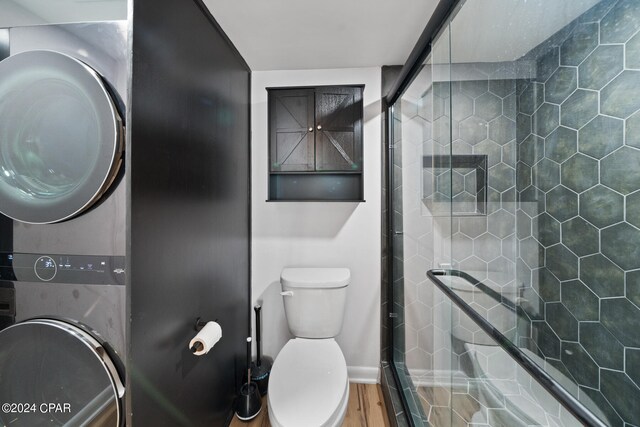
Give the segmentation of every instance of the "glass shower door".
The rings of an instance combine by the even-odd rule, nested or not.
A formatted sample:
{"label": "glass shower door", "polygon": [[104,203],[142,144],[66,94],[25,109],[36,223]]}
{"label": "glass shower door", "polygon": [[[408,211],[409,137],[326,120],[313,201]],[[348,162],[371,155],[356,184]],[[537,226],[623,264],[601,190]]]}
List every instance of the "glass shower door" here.
{"label": "glass shower door", "polygon": [[[408,377],[415,424],[426,419],[434,426],[473,423],[493,425],[640,425],[640,338],[640,279],[640,202],[640,144],[636,143],[640,120],[640,48],[640,2],[619,0],[560,2],[528,2],[521,0],[504,9],[499,2],[460,2],[432,45],[431,55],[394,108],[394,219],[396,235],[394,250],[394,293],[397,312],[394,361]],[[488,333],[480,326],[484,321],[494,333]],[[516,363],[514,353],[527,362]],[[424,280],[428,270],[434,280]]]}
{"label": "glass shower door", "polygon": [[394,172],[392,177],[394,250],[394,309],[396,313],[394,333],[394,364],[402,379],[411,419],[414,425],[427,425],[430,416],[445,425],[451,424],[451,387],[454,361],[451,349],[451,301],[436,291],[426,275],[427,270],[451,267],[452,183],[451,152],[452,148],[450,64],[448,27],[445,28],[412,84],[393,107],[393,154]]}

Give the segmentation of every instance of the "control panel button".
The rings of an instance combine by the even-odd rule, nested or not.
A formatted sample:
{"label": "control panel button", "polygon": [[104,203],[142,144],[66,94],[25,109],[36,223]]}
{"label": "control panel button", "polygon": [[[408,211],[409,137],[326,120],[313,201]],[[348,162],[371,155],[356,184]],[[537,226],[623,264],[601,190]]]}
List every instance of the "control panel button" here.
{"label": "control panel button", "polygon": [[34,265],[34,271],[37,277],[41,280],[47,282],[52,280],[56,276],[57,272],[57,264],[51,257],[47,256],[40,256],[36,261]]}

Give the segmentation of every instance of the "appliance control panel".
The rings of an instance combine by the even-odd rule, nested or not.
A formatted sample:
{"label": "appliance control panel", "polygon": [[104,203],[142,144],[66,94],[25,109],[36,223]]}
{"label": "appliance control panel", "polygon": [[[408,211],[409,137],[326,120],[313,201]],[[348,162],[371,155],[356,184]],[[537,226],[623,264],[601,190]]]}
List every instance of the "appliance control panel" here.
{"label": "appliance control panel", "polygon": [[117,256],[71,255],[39,254],[15,253],[0,252],[0,280],[24,282],[49,282],[75,284],[120,285],[125,285],[125,257]]}

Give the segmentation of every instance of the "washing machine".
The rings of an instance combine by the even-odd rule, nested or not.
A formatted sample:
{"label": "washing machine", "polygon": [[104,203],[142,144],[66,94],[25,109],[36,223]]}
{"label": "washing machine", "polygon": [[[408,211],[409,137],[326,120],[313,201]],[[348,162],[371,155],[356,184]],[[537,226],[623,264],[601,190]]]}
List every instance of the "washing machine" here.
{"label": "washing machine", "polygon": [[125,303],[126,205],[124,158],[128,72],[128,22],[98,22],[0,29],[0,426],[123,426],[125,417],[124,401],[125,387],[123,362],[126,358],[126,307]]}

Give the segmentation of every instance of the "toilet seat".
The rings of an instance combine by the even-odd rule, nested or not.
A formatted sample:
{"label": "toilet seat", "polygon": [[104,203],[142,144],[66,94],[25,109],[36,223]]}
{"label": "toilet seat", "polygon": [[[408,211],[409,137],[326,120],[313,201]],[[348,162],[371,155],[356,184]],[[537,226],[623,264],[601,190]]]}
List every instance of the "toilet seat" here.
{"label": "toilet seat", "polygon": [[321,427],[338,426],[343,420],[346,413],[349,389],[346,362],[338,345],[333,338],[323,339],[312,339],[296,338],[289,341],[278,355],[272,368],[269,382],[268,405],[269,417],[273,427]]}

